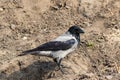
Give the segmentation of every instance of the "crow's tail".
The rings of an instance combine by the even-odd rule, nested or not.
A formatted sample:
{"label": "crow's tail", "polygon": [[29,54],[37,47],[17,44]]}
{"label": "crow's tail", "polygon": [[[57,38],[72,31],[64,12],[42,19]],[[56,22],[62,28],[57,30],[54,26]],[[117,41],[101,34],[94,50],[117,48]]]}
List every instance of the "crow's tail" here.
{"label": "crow's tail", "polygon": [[28,50],[24,51],[20,54],[17,56],[25,56],[23,55],[33,54],[34,53],[34,49],[30,49],[32,50]]}
{"label": "crow's tail", "polygon": [[33,55],[48,56],[50,56],[50,53],[52,52],[48,51],[40,51],[36,48],[33,49],[24,51],[20,54],[17,56],[22,56],[30,54]]}

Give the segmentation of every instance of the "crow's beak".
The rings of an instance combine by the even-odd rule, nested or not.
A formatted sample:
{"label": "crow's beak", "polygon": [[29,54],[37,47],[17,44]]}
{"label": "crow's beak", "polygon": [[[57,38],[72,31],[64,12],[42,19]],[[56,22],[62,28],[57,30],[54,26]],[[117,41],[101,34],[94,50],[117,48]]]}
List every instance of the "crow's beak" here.
{"label": "crow's beak", "polygon": [[86,33],[81,29],[79,29],[79,33]]}

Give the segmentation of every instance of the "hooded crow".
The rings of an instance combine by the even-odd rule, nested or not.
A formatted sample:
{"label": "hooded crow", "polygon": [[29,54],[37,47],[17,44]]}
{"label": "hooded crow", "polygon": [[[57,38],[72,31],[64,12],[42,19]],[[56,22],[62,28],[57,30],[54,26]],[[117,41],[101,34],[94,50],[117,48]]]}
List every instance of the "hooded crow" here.
{"label": "hooded crow", "polygon": [[53,59],[57,64],[61,72],[64,73],[63,68],[62,70],[61,62],[64,57],[68,54],[73,51],[77,48],[78,45],[79,47],[80,41],[80,33],[84,33],[84,31],[80,28],[78,26],[74,25],[75,26],[71,26],[68,30],[68,31],[63,34],[55,39],[54,39],[49,42],[43,44],[33,49],[28,50],[21,52],[23,53],[18,55],[21,56],[29,54],[34,55],[47,56],[53,58]]}

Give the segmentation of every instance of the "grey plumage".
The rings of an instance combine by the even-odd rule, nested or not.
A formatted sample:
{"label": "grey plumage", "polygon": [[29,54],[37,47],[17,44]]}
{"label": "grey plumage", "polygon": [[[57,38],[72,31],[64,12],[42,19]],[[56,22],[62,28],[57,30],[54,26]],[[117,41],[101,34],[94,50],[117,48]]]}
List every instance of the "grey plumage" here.
{"label": "grey plumage", "polygon": [[57,64],[62,73],[64,73],[61,66],[61,60],[68,54],[76,49],[80,42],[80,35],[78,34],[83,33],[85,32],[80,28],[77,26],[71,26],[68,30],[67,32],[55,39],[49,42],[45,43],[41,45],[36,48],[29,50],[23,51],[22,54],[18,55],[21,56],[29,54],[36,55],[47,56],[53,58],[53,59]]}

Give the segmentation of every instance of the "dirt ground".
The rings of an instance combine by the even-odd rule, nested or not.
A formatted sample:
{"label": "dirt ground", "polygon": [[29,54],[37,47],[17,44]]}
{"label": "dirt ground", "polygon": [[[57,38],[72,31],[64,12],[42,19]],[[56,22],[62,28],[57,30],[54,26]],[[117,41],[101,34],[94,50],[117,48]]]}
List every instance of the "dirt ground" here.
{"label": "dirt ground", "polygon": [[[0,0],[0,80],[120,80],[120,0]],[[16,55],[20,54],[23,51],[29,49],[37,47],[41,44],[53,39],[62,34],[72,25],[77,25],[81,27],[86,33],[81,35],[81,46],[75,51],[63,59],[62,64],[70,68],[64,68],[67,73],[64,75],[56,69],[58,68],[51,58],[40,56],[36,56],[28,55],[20,57]]]}

